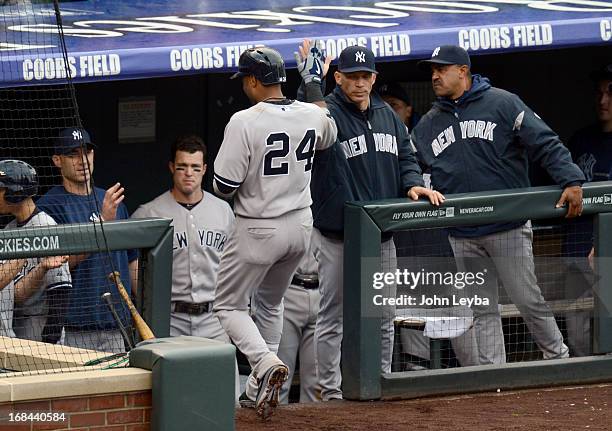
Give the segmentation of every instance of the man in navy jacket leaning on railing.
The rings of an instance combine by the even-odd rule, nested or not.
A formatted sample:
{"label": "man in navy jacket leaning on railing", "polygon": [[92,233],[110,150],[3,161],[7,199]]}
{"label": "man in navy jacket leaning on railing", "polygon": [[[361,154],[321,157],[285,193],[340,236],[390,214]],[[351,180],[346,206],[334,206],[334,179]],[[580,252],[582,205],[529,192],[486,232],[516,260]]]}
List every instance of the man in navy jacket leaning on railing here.
{"label": "man in navy jacket leaning on railing", "polygon": [[[447,45],[435,48],[430,59],[422,61],[419,65],[431,68],[433,89],[437,99],[432,108],[421,120],[412,133],[411,137],[421,163],[430,168],[432,186],[444,194],[474,192],[529,187],[528,160],[537,161],[564,190],[556,207],[569,203],[567,217],[577,217],[582,211],[582,184],[585,180],[583,173],[572,161],[570,154],[558,137],[518,96],[504,90],[490,86],[489,79],[470,73],[471,63],[466,50],[456,46]],[[532,246],[533,235],[529,220],[449,229],[449,239],[460,271],[477,272],[487,269],[486,284],[465,295],[477,294],[489,298],[488,305],[473,305],[474,329],[462,337],[453,340],[453,347],[461,365],[498,364],[506,362],[504,340],[498,304],[498,280],[502,283],[511,299],[520,312],[535,341],[547,359],[568,357],[568,350],[554,318],[542,295],[535,276]]]}

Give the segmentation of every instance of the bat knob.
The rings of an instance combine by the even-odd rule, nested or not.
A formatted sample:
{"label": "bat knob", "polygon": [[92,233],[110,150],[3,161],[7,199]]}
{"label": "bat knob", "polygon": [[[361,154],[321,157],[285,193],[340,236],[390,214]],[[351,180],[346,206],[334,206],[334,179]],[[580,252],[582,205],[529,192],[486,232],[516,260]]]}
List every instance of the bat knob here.
{"label": "bat knob", "polygon": [[109,280],[113,281],[111,282],[116,282],[116,280],[120,277],[120,273],[117,271],[112,271],[108,276]]}

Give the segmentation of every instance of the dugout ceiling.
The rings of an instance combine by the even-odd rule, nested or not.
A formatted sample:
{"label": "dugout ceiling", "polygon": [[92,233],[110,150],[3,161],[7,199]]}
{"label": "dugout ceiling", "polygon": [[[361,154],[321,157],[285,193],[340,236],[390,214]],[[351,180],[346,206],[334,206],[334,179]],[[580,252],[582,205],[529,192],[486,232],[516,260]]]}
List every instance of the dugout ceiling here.
{"label": "dugout ceiling", "polygon": [[62,81],[69,70],[76,82],[85,82],[160,77],[227,71],[235,69],[241,50],[261,43],[280,50],[289,67],[296,65],[293,54],[299,41],[305,38],[319,37],[329,54],[335,55],[348,44],[367,45],[379,59],[386,61],[410,60],[429,56],[435,47],[445,44],[460,44],[474,54],[483,54],[609,44],[612,39],[612,1],[465,0],[461,1],[281,0],[183,0],[179,2],[152,0],[86,0],[60,2],[69,64],[56,54],[44,54],[45,49],[37,43],[36,34],[55,32],[55,16],[49,4],[35,4],[31,11],[24,13],[14,6],[0,6],[0,23],[5,40],[0,40],[0,86],[47,84]]}

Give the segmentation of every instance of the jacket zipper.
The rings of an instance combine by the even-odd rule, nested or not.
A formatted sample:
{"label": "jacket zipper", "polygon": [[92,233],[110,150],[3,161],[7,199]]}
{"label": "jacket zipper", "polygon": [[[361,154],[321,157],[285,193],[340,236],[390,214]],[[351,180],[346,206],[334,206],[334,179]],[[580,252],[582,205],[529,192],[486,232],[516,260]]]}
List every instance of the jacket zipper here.
{"label": "jacket zipper", "polygon": [[[373,135],[372,128],[371,124],[368,117],[368,114],[370,107],[368,107],[368,111],[360,112],[362,118],[366,124],[369,132],[370,133],[366,132],[366,146],[369,139],[372,144],[371,148],[373,152],[373,155],[370,154],[370,149],[368,149],[367,156],[367,161],[372,173],[372,177],[375,183],[376,188],[375,186],[374,190],[379,190],[380,187],[378,175],[378,167],[376,161],[376,148]],[[373,194],[372,199],[374,200],[379,197]]]}

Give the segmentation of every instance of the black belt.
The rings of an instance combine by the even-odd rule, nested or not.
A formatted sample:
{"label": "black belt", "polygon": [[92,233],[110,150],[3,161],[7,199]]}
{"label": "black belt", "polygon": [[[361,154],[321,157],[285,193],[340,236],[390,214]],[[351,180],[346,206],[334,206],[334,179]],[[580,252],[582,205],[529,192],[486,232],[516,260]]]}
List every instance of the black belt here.
{"label": "black belt", "polygon": [[197,315],[205,313],[212,311],[213,302],[195,303],[191,303],[179,301],[172,302],[173,308],[173,312]]}
{"label": "black belt", "polygon": [[311,280],[303,279],[296,276],[294,276],[292,280],[291,284],[294,285],[302,287],[306,289],[312,289],[310,290],[318,289],[319,285],[319,281],[317,279]]}

